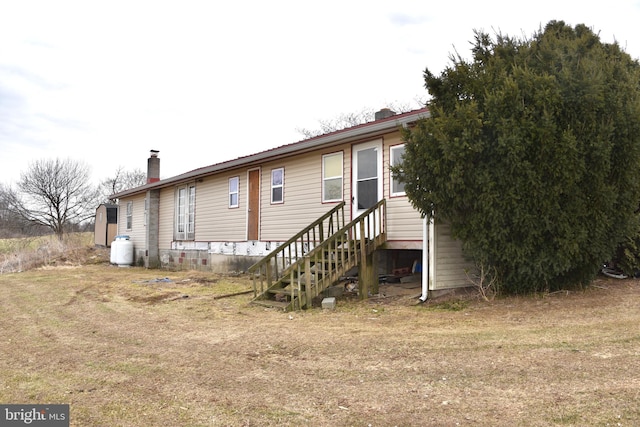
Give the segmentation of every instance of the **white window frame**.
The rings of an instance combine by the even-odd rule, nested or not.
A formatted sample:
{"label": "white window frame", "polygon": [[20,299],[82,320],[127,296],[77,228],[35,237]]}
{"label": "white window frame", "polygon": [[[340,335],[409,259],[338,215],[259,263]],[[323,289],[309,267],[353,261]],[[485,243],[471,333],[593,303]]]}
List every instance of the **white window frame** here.
{"label": "white window frame", "polygon": [[[404,183],[400,183],[394,175],[390,169],[390,185],[389,190],[391,196],[405,196],[406,194],[404,187]],[[396,166],[394,159],[394,151],[402,149],[404,154],[405,144],[398,144],[400,145],[391,146],[389,153],[390,154],[389,161],[390,166]],[[397,186],[401,186],[402,190],[400,191],[395,191]]]}
{"label": "white window frame", "polygon": [[195,200],[196,190],[195,183],[190,183],[176,188],[175,217],[174,240],[195,240]]}
{"label": "white window frame", "polygon": [[[239,189],[240,191],[240,180],[239,176],[229,178],[229,203],[228,208],[238,208],[239,206],[240,194]],[[233,196],[235,196],[235,203],[233,203]],[[233,184],[235,184],[235,191],[233,188]]]}
{"label": "white window frame", "polygon": [[[271,170],[271,204],[284,204],[284,188],[285,176],[284,167],[279,167],[281,168],[276,168]],[[280,183],[274,183],[274,179],[277,171],[281,173],[281,178]],[[280,196],[281,194],[280,200],[274,199],[274,192],[276,189],[280,189]]]}
{"label": "white window frame", "polygon": [[133,201],[128,201],[126,207],[126,230],[132,230],[133,216]]}
{"label": "white window frame", "polygon": [[[322,202],[331,202],[342,201],[344,197],[344,152],[336,152],[334,153],[326,154],[322,156]],[[340,161],[340,174],[333,176],[326,176],[326,163],[327,159],[334,157],[339,157]],[[328,198],[326,192],[326,182],[340,180],[340,198]]]}

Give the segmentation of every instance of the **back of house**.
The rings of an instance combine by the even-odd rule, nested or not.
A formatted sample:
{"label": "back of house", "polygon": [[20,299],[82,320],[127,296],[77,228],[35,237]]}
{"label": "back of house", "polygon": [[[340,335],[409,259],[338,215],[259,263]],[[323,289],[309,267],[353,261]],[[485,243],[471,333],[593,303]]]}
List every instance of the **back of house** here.
{"label": "back of house", "polygon": [[208,166],[166,179],[159,179],[159,152],[153,149],[148,161],[149,178],[146,185],[115,194],[119,201],[118,235],[127,235],[134,245],[135,263],[151,268],[192,269],[221,272],[243,271],[338,204],[345,202],[344,211],[348,222],[381,200],[386,199],[386,242],[376,255],[377,271],[382,275],[400,271],[422,272],[428,274],[430,290],[449,289],[468,285],[465,272],[470,264],[463,258],[460,243],[452,238],[446,224],[427,224],[413,207],[404,192],[403,184],[394,177],[390,167],[401,162],[404,151],[401,129],[429,116],[427,108],[399,114],[386,109],[378,113],[374,121],[240,158]]}

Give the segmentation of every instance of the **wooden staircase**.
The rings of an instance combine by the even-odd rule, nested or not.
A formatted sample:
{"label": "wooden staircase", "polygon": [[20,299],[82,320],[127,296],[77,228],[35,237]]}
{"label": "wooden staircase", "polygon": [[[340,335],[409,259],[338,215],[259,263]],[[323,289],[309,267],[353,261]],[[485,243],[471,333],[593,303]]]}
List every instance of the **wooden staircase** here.
{"label": "wooden staircase", "polygon": [[349,223],[345,224],[344,201],[338,205],[281,245],[248,269],[253,279],[254,298],[252,303],[288,311],[311,307],[312,300],[323,292],[328,287],[333,285],[353,267],[359,266],[362,283],[362,272],[367,271],[371,268],[371,256],[376,249],[386,242],[386,201],[382,200]]}

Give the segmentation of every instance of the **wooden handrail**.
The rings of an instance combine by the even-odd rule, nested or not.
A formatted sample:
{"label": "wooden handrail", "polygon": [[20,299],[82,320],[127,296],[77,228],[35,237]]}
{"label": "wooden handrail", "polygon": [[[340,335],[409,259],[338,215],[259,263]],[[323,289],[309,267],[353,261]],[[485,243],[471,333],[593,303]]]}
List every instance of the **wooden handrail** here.
{"label": "wooden handrail", "polygon": [[[324,229],[324,222],[328,220],[328,228],[329,235],[333,234],[333,230],[344,227],[344,210],[345,202],[343,201],[299,232],[294,236],[281,245],[276,248],[258,262],[249,267],[248,272],[253,276],[254,292],[254,296],[263,292],[270,287],[274,280],[277,281],[288,274],[292,266],[315,246],[325,240]],[[259,287],[256,280],[259,280]]]}
{"label": "wooden handrail", "polygon": [[[361,255],[371,253],[386,241],[386,200],[383,199],[350,222],[317,246],[305,256],[305,265],[323,265],[330,260],[326,259],[328,253],[332,254],[341,261],[341,267],[325,273],[321,280],[313,280],[310,274],[304,276],[306,305],[310,307],[312,298],[317,296],[328,286],[339,280],[339,270],[343,273],[361,262]],[[298,273],[299,283],[302,276]],[[302,288],[298,282],[298,291]],[[309,271],[309,267],[305,267],[305,271]]]}
{"label": "wooden handrail", "polygon": [[[365,236],[359,236],[369,240],[373,240],[380,235],[385,234],[385,220],[383,222],[384,212],[380,212],[386,204],[386,200],[383,199],[363,213],[355,219],[330,236],[324,241],[307,254],[312,257],[317,252],[322,251],[327,244],[334,240],[346,235],[350,236],[350,240],[355,240],[359,233],[356,233],[355,228],[361,223],[365,223]],[[376,229],[376,224],[380,227]],[[379,215],[375,215],[377,211]]]}
{"label": "wooden handrail", "polygon": [[[366,257],[386,241],[386,201],[383,199],[348,224],[344,225],[344,202],[337,206],[273,251],[262,260],[250,267],[249,271],[253,275],[254,298],[264,294],[272,287],[280,289],[285,287],[279,282],[286,279],[290,286],[285,293],[290,294],[290,309],[299,309],[311,306],[312,300],[328,287],[336,282],[353,267],[363,263]],[[324,237],[323,224],[328,219],[329,236],[317,241],[316,237]]]}

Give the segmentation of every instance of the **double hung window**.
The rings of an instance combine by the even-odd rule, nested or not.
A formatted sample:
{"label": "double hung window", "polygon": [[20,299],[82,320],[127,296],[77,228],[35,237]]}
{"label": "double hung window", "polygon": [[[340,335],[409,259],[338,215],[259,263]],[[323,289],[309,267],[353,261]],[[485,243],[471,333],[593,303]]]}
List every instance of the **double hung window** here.
{"label": "double hung window", "polygon": [[126,230],[132,230],[133,212],[133,201],[128,201],[126,207]]}
{"label": "double hung window", "polygon": [[279,168],[271,170],[271,203],[273,204],[284,203],[284,168]]}
{"label": "double hung window", "polygon": [[229,208],[235,208],[239,207],[239,177],[233,177],[229,179]]}
{"label": "double hung window", "polygon": [[[402,158],[404,154],[405,150],[405,144],[390,147],[390,166],[401,166],[402,162]],[[391,175],[391,196],[402,196],[406,194],[404,186],[405,184],[398,179],[392,172]]]}
{"label": "double hung window", "polygon": [[176,193],[176,203],[175,236],[175,240],[193,240],[195,237],[195,184],[190,184],[184,186],[178,187]]}
{"label": "double hung window", "polygon": [[322,191],[322,202],[331,202],[343,200],[343,153],[341,152],[324,155],[322,159],[322,172],[323,176]]}

